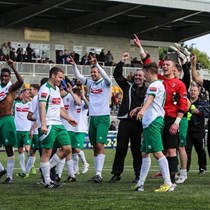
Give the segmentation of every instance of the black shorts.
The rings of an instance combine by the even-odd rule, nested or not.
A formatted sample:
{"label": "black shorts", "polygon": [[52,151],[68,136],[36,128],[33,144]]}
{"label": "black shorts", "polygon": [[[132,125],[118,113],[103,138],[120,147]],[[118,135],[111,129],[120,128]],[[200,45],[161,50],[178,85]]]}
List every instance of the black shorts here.
{"label": "black shorts", "polygon": [[166,117],[164,118],[164,122],[165,124],[164,129],[162,137],[163,141],[164,150],[171,149],[169,148],[174,148],[178,149],[179,145],[179,135],[178,131],[176,135],[171,135],[169,131],[169,130],[171,126],[174,122],[176,119],[177,118],[170,117]]}

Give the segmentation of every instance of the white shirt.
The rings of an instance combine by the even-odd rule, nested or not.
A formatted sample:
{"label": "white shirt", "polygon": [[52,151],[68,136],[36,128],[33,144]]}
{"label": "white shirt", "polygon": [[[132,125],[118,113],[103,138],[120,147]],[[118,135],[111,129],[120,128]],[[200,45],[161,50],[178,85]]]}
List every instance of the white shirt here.
{"label": "white shirt", "polygon": [[13,108],[14,112],[13,111],[14,115],[14,121],[16,126],[16,130],[19,131],[30,131],[31,125],[31,121],[28,120],[27,117],[29,110],[30,101],[29,101],[25,103],[24,103],[21,101],[16,101],[14,104]]}
{"label": "white shirt", "polygon": [[60,92],[58,87],[52,87],[48,82],[41,86],[38,95],[39,104],[41,102],[46,102],[46,125],[61,125],[62,123],[60,117],[60,108],[63,107],[63,103],[62,99],[60,95]]}
{"label": "white shirt", "polygon": [[[38,108],[38,95],[37,95],[35,96],[34,96],[30,104],[29,108],[29,112],[33,113],[33,115],[37,122],[39,122],[39,124],[40,124],[39,120],[40,121],[39,117]],[[38,134],[38,130],[39,126],[33,130],[33,134]],[[35,122],[32,122],[32,126],[33,124]]]}
{"label": "white shirt", "polygon": [[89,116],[97,116],[110,115],[110,109],[109,105],[111,94],[111,84],[106,84],[104,80],[105,79],[100,79],[99,81],[95,82],[91,80],[87,80],[87,84],[86,85],[89,90]]}
{"label": "white shirt", "polygon": [[154,99],[150,106],[148,107],[143,116],[142,121],[143,128],[145,128],[149,126],[157,117],[164,117],[165,113],[164,108],[163,110],[166,95],[164,86],[160,80],[157,80],[150,84],[147,90],[144,101],[146,101],[149,95],[153,95],[154,97]]}
{"label": "white shirt", "polygon": [[82,101],[81,105],[76,105],[74,99],[70,93],[69,93],[63,97],[63,103],[65,108],[68,113],[68,115],[74,119],[77,123],[78,125],[75,127],[71,126],[65,119],[61,118],[63,124],[67,131],[77,132],[81,132],[86,133],[87,131],[87,115],[88,109],[85,109],[85,103],[86,102]]}

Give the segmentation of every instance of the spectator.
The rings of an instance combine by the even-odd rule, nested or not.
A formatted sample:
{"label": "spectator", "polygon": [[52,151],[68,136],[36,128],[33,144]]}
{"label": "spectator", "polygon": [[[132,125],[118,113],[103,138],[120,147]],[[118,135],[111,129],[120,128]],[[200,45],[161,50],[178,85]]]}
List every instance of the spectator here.
{"label": "spectator", "polygon": [[69,64],[67,57],[68,59],[69,55],[69,53],[68,55],[67,50],[64,50],[64,52],[62,56],[63,62],[65,64]]}
{"label": "spectator", "polygon": [[105,57],[105,61],[107,66],[112,66],[113,62],[113,58],[114,59],[112,54],[111,51],[108,51]]}
{"label": "spectator", "polygon": [[86,54],[82,57],[81,61],[81,65],[89,65],[90,63],[89,62],[89,58],[88,53],[84,53]]}
{"label": "spectator", "polygon": [[2,49],[2,53],[6,59],[7,57],[8,59],[9,53],[8,55],[7,45],[6,41],[4,44],[3,42]]}
{"label": "spectator", "polygon": [[[141,122],[137,121],[135,116],[137,113],[139,108],[142,104],[144,100],[146,89],[144,82],[144,72],[141,70],[137,70],[134,75],[134,79],[133,82],[128,81],[123,75],[123,67],[125,63],[129,58],[129,53],[123,53],[121,61],[117,65],[114,71],[113,75],[117,83],[123,91],[123,96],[122,103],[120,106],[118,114],[118,118],[120,121],[118,128],[117,140],[117,144],[115,156],[113,163],[112,170],[113,175],[109,181],[109,183],[114,183],[120,180],[124,167],[124,161],[127,153],[129,142],[131,143],[130,148],[131,146],[131,151],[133,158],[133,167],[135,175],[133,182],[137,182],[139,180],[139,176],[141,165],[141,153],[140,149],[141,145],[141,140],[142,126]],[[133,116],[131,118],[131,112]]]}
{"label": "spectator", "polygon": [[27,55],[27,62],[31,62],[32,60],[33,48],[32,50],[31,46],[29,42],[26,49]]}
{"label": "spectator", "polygon": [[99,55],[99,61],[101,62],[105,62],[105,56],[104,49],[102,49]]}
{"label": "spectator", "polygon": [[116,122],[115,121],[111,121],[111,123],[109,129],[111,131],[116,131],[117,130],[116,126]]}
{"label": "spectator", "polygon": [[15,48],[11,48],[13,49],[10,51],[10,59],[14,61],[16,61],[16,55]]}
{"label": "spectator", "polygon": [[56,59],[56,63],[59,64],[63,64],[64,63],[63,60],[63,51],[59,51],[59,52]]}

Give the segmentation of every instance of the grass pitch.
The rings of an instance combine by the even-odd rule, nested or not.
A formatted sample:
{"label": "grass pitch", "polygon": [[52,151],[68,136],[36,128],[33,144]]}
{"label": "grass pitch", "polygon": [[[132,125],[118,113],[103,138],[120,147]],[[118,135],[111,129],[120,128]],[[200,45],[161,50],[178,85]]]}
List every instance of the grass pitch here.
{"label": "grass pitch", "polygon": [[[93,152],[89,149],[84,150],[87,159],[90,165],[90,169],[87,174],[82,174],[77,176],[77,182],[73,183],[63,183],[67,176],[67,172],[65,168],[61,181],[64,187],[56,189],[45,189],[42,185],[36,184],[39,180],[40,174],[32,175],[29,178],[25,179],[15,176],[20,171],[18,161],[18,155],[16,152],[16,161],[14,175],[14,183],[11,185],[6,185],[0,184],[0,210],[81,210],[124,210],[122,209],[143,210],[166,210],[180,210],[185,209],[187,210],[210,209],[210,173],[208,172],[204,175],[198,176],[197,156],[194,152],[191,170],[189,173],[187,181],[183,184],[178,185],[174,192],[162,193],[155,193],[154,189],[158,188],[162,183],[162,179],[153,179],[151,175],[158,171],[158,166],[155,160],[153,160],[151,170],[145,184],[145,192],[137,192],[131,191],[132,184],[131,181],[134,177],[134,173],[132,167],[132,159],[129,151],[125,163],[125,169],[122,175],[122,179],[116,183],[112,184],[108,183],[108,181],[111,177],[111,167],[115,152],[115,149],[106,149],[106,160],[103,175],[103,183],[98,184],[87,181],[94,175],[93,158],[92,159]],[[4,166],[6,165],[6,157],[5,152],[0,152],[0,159]],[[39,168],[39,156],[37,158],[35,166]],[[4,180],[6,176],[3,176],[0,181]]]}

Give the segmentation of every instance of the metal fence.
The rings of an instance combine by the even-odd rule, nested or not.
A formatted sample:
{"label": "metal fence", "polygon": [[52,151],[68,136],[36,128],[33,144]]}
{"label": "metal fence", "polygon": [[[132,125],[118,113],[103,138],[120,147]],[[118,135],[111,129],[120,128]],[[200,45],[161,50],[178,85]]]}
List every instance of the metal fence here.
{"label": "metal fence", "polygon": [[[34,63],[23,63],[15,62],[16,68],[17,68],[21,75],[23,75],[26,82],[31,83],[37,82],[37,78],[39,80],[44,77],[48,77],[49,75],[49,71],[53,66],[57,66],[62,68],[67,76],[71,78],[75,77],[74,76],[72,69],[72,65],[62,64],[54,64]],[[83,75],[87,77],[90,77],[90,66],[88,65],[78,65],[78,68]],[[113,78],[113,73],[115,66],[109,67],[111,66],[103,66],[103,68],[112,80],[114,86],[116,83],[114,79]],[[123,74],[126,78],[132,72],[134,72],[139,69],[141,68],[139,67],[124,67],[123,70]],[[199,72],[200,76],[201,76],[206,79],[210,79],[210,75],[209,70],[205,69],[200,69]],[[4,62],[0,62],[0,68],[7,67],[9,66]],[[160,73],[163,70],[159,69]]]}

